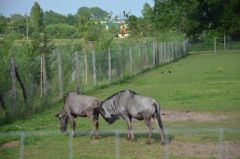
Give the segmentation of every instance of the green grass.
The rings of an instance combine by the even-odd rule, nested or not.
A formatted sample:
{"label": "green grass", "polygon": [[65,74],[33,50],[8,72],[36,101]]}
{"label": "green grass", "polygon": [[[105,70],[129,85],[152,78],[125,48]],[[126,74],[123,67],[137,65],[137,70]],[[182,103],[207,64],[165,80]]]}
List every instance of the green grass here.
{"label": "green grass", "polygon": [[[222,120],[199,122],[191,120],[185,121],[163,121],[164,127],[170,131],[167,136],[170,138],[171,142],[194,143],[200,144],[215,143],[219,143],[219,128],[224,128],[224,132],[223,141],[240,143],[240,128],[239,124],[240,118],[240,76],[239,72],[240,68],[240,52],[229,52],[214,54],[210,52],[206,52],[203,54],[192,54],[178,61],[149,71],[132,78],[127,79],[123,82],[89,92],[88,94],[95,96],[103,100],[112,94],[120,90],[127,89],[131,89],[141,94],[155,98],[161,105],[161,110],[190,111],[204,113],[208,112],[219,115],[225,115],[229,118]],[[110,131],[108,134],[102,135],[99,140],[90,140],[88,135],[91,128],[90,120],[81,118],[77,122],[77,132],[86,132],[72,139],[72,152],[73,158],[114,158],[116,147],[115,142],[120,142],[119,146],[121,158],[163,158],[165,145],[161,147],[159,135],[156,131],[153,136],[153,145],[145,145],[147,129],[143,121],[135,121],[133,126],[137,141],[133,142],[126,141],[126,133],[121,133],[119,138],[116,140],[113,130],[126,131],[126,125],[124,120],[120,120],[112,125],[108,125],[101,117],[100,122],[100,132]],[[0,132],[21,131],[30,132],[47,131],[56,133],[43,135],[25,135],[24,154],[24,158],[68,158],[70,151],[68,151],[71,138],[67,135],[63,135],[56,132],[59,128],[58,120],[53,115],[62,109],[63,104],[58,103],[50,109],[40,113],[28,119],[15,121],[15,122],[0,127]],[[0,136],[0,158],[18,158],[20,146],[17,145],[11,148],[3,148],[2,145],[10,141],[18,141],[20,136]],[[172,151],[169,158],[186,158],[183,156],[177,156]],[[218,154],[213,155],[208,158],[213,158]],[[197,156],[189,158],[202,158]],[[171,73],[167,72],[171,69]],[[211,129],[212,131],[204,130]]]}

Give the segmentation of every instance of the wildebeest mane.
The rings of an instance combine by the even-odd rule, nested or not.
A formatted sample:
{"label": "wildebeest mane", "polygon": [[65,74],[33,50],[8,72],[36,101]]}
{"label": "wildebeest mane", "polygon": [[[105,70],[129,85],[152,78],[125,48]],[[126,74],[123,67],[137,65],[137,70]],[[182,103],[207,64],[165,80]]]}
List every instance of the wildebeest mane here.
{"label": "wildebeest mane", "polygon": [[122,90],[118,92],[117,92],[106,99],[101,103],[101,105],[106,101],[112,99],[112,98],[120,93],[122,93],[128,91],[133,95],[137,95],[137,93],[135,91],[131,90]]}

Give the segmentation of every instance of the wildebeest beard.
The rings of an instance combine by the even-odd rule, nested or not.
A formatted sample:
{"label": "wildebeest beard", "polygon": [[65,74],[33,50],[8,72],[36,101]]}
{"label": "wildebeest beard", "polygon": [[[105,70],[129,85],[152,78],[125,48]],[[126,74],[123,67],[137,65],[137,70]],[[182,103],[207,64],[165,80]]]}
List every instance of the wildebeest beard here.
{"label": "wildebeest beard", "polygon": [[117,119],[119,119],[116,115],[112,115],[111,113],[111,118],[105,118],[106,121],[110,124],[114,123]]}
{"label": "wildebeest beard", "polygon": [[105,115],[105,113],[103,109],[101,107],[100,109],[100,113],[104,119],[104,120],[110,124],[114,123],[115,121],[115,120],[119,119],[117,115],[113,115],[112,113],[110,118],[106,118]]}

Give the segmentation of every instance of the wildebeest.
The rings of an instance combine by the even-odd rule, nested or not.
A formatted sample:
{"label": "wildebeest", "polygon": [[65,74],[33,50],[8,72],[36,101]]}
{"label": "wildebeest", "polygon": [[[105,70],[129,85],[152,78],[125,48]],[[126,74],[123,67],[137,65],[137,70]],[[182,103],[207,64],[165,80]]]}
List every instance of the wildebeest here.
{"label": "wildebeest", "polygon": [[159,105],[154,99],[140,95],[133,91],[129,90],[125,90],[117,93],[111,96],[104,101],[102,103],[100,107],[100,113],[105,120],[110,124],[114,123],[119,117],[121,117],[127,122],[128,128],[128,137],[127,135],[128,140],[134,140],[134,136],[132,130],[132,118],[134,118],[140,120],[144,120],[149,130],[149,134],[148,139],[146,143],[149,144],[151,143],[151,137],[153,129],[151,126],[151,118],[156,119],[159,127],[161,136],[162,144],[164,144],[164,137],[163,126],[161,120],[160,113],[160,109]]}
{"label": "wildebeest", "polygon": [[93,127],[90,136],[91,138],[94,133],[95,135],[95,137],[98,138],[98,129],[99,125],[98,121],[99,113],[99,109],[101,102],[100,100],[99,100],[95,97],[78,94],[77,92],[68,92],[64,99],[64,106],[61,112],[57,113],[55,116],[59,118],[60,124],[60,128],[62,132],[66,132],[67,128],[68,121],[70,120],[70,123],[73,130],[72,132],[72,136],[76,136],[75,130],[76,126],[76,122],[77,116],[82,117],[89,117],[91,120],[93,124]]}

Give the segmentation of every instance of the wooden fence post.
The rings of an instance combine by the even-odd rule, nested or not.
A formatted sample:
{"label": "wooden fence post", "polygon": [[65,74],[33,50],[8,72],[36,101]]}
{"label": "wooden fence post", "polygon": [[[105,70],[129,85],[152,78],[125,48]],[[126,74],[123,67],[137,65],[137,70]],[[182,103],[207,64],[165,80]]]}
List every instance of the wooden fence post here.
{"label": "wooden fence post", "polygon": [[143,70],[143,56],[140,45],[138,45],[139,49],[139,52],[141,60],[141,67],[140,65],[141,69],[141,73]]}
{"label": "wooden fence post", "polygon": [[171,62],[174,61],[174,43],[175,42],[171,41]]}
{"label": "wooden fence post", "polygon": [[85,48],[83,49],[84,55],[84,59],[85,73],[85,83],[87,86],[88,82],[88,69],[87,56],[86,49]]}
{"label": "wooden fence post", "polygon": [[153,59],[153,68],[154,68],[156,63],[155,62],[156,55],[155,52],[155,43],[154,41],[152,45],[153,45],[152,51]]}
{"label": "wooden fence post", "polygon": [[224,50],[226,50],[226,36],[224,32]]}
{"label": "wooden fence post", "polygon": [[147,70],[149,68],[148,55],[148,47],[146,41],[144,46],[145,48],[145,56],[146,66]]}
{"label": "wooden fence post", "polygon": [[217,50],[216,46],[217,48],[216,44],[217,45],[216,37],[214,37],[214,53],[216,53],[216,48]]}
{"label": "wooden fence post", "polygon": [[112,67],[111,64],[111,51],[109,47],[108,49],[108,75],[109,83],[111,83],[112,72],[111,67]]}
{"label": "wooden fence post", "polygon": [[121,77],[123,80],[124,76],[124,62],[125,64],[124,55],[124,50],[121,46]]}
{"label": "wooden fence post", "polygon": [[76,78],[77,92],[79,94],[81,90],[80,89],[80,71],[79,66],[80,68],[79,63],[79,53],[77,52],[75,52],[75,58],[76,62],[75,60],[76,64],[75,62],[76,72]]}
{"label": "wooden fence post", "polygon": [[95,87],[97,83],[96,69],[96,59],[95,50],[93,46],[93,43],[92,45],[92,56],[93,70],[93,83]]}
{"label": "wooden fence post", "polygon": [[59,94],[62,99],[64,95],[64,92],[63,87],[64,89],[63,82],[62,67],[62,58],[60,53],[58,49],[57,56],[58,54],[58,72],[59,86],[59,92],[60,90]]}
{"label": "wooden fence post", "polygon": [[130,76],[134,75],[133,74],[133,66],[132,53],[132,48],[130,46],[129,51],[129,56],[130,70]]}
{"label": "wooden fence post", "polygon": [[12,108],[11,113],[11,115],[14,117],[16,117],[17,111],[17,100],[16,102],[17,98],[17,91],[16,82],[16,78],[15,67],[16,69],[15,64],[15,59],[13,56],[11,59],[11,72],[12,84],[12,88],[11,92],[12,96],[12,105],[11,110]]}
{"label": "wooden fence post", "polygon": [[160,47],[159,45],[160,50],[159,61],[159,65],[162,65],[163,53],[163,51],[162,42],[159,43]]}
{"label": "wooden fence post", "polygon": [[42,71],[43,75],[42,73],[43,81],[43,91],[44,99],[45,101],[43,102],[47,102],[48,92],[47,79],[47,75],[46,64],[45,53],[43,53],[42,56]]}
{"label": "wooden fence post", "polygon": [[43,58],[41,55],[40,60],[40,96],[43,97]]}

